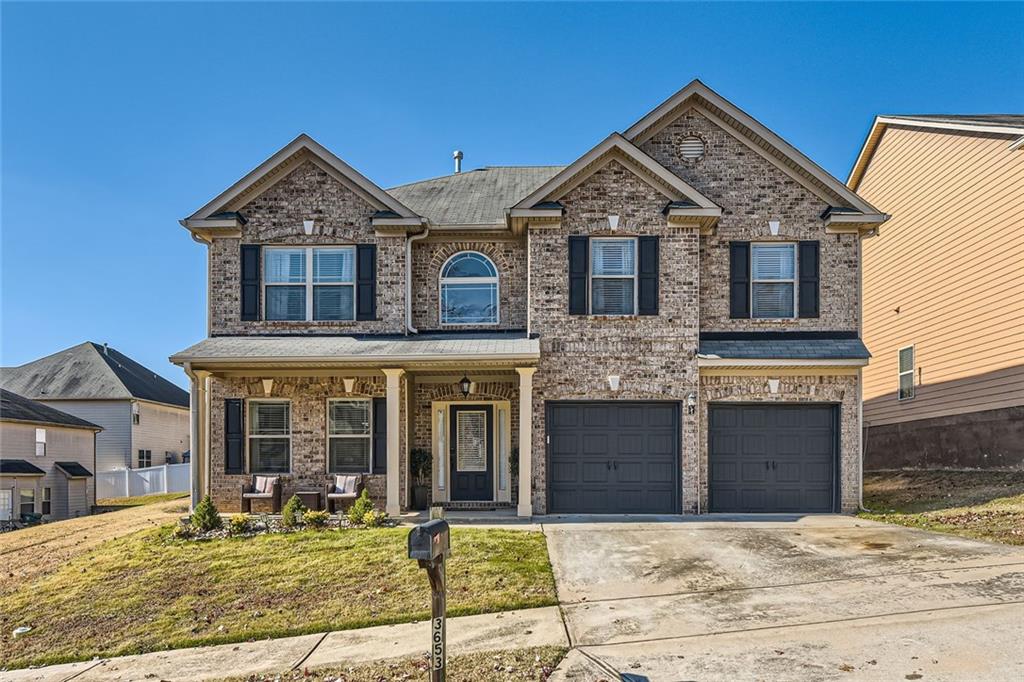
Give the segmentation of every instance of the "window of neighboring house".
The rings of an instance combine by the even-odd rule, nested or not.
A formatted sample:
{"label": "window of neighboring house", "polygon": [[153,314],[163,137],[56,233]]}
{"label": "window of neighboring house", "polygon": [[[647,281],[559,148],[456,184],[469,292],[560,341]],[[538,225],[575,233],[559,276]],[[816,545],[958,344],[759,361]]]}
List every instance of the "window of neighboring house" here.
{"label": "window of neighboring house", "polygon": [[41,506],[41,513],[44,515],[51,515],[51,487],[45,487],[42,489]]}
{"label": "window of neighboring house", "polygon": [[146,468],[152,466],[152,454],[151,450],[147,450],[139,449],[138,452],[138,468]]}
{"label": "window of neighboring house", "polygon": [[915,347],[912,345],[898,350],[898,400],[908,400],[914,398],[915,394],[915,384],[914,380],[915,368]]}
{"label": "window of neighboring house", "polygon": [[371,473],[371,450],[372,444],[371,433],[371,401],[367,399],[340,399],[328,401],[328,435],[329,473]]}
{"label": "window of neighboring house", "polygon": [[248,440],[249,468],[252,473],[288,473],[290,469],[290,447],[291,443],[290,420],[290,403],[286,401],[260,401],[249,401],[248,412]]}
{"label": "window of neighboring house", "polygon": [[492,261],[482,254],[468,251],[455,254],[442,267],[440,278],[440,307],[442,324],[459,325],[480,325],[497,324],[499,320],[498,273]]}
{"label": "window of neighboring house", "polygon": [[632,238],[592,238],[590,242],[591,248],[590,298],[591,314],[598,315],[633,315],[636,311],[637,286],[636,281],[637,266],[636,261],[636,240]]}
{"label": "window of neighboring house", "polygon": [[795,283],[796,267],[796,243],[765,243],[751,245],[751,314],[753,318],[785,319],[795,317],[796,287]]}
{"label": "window of neighboring house", "polygon": [[19,508],[22,515],[35,513],[35,488],[21,488],[19,491]]}
{"label": "window of neighboring house", "polygon": [[35,428],[35,456],[40,457],[45,456],[46,452],[46,428]]}
{"label": "window of neighboring house", "polygon": [[265,248],[264,283],[265,319],[294,321],[355,320],[355,247],[310,248]]}

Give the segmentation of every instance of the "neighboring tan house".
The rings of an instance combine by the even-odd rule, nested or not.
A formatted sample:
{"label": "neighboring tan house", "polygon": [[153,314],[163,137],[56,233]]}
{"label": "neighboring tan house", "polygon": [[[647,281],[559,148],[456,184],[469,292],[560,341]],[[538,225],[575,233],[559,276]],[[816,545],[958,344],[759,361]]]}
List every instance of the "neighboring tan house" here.
{"label": "neighboring tan house", "polygon": [[88,515],[95,502],[95,488],[93,474],[95,470],[96,435],[103,430],[97,425],[0,388],[0,521],[14,520],[37,514],[49,521]]}
{"label": "neighboring tan house", "polygon": [[188,393],[125,355],[106,345],[86,342],[21,366],[0,369],[0,386],[101,426],[104,430],[97,436],[96,467],[97,472],[179,463],[190,447],[189,404]]}
{"label": "neighboring tan house", "polygon": [[696,80],[622,133],[613,133],[567,167],[487,167],[384,190],[303,134],[181,223],[209,250],[209,337],[171,357],[192,378],[194,498],[209,492],[222,510],[239,509],[241,488],[257,473],[280,476],[285,500],[299,488],[321,489],[338,473],[365,474],[369,491],[392,515],[409,507],[409,453],[416,448],[432,451],[432,502],[452,508],[517,508],[520,515],[565,513],[824,512],[857,510],[860,494],[860,372],[869,356],[859,337],[860,239],[887,217],[737,107]]}
{"label": "neighboring tan house", "polygon": [[877,116],[847,184],[871,202],[885,206],[894,216],[880,239],[864,242],[863,336],[875,359],[864,372],[865,467],[870,468],[929,467],[1024,467],[1024,115]]}

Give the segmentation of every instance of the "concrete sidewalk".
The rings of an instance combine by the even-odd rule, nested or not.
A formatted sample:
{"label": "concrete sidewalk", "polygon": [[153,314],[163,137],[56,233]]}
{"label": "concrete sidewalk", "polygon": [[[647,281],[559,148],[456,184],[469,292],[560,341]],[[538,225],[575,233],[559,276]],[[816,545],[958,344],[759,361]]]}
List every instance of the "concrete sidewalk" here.
{"label": "concrete sidewalk", "polygon": [[[428,651],[430,631],[429,621],[241,643],[165,651],[40,668],[0,672],[0,682],[101,682],[206,680],[268,672],[280,672],[303,667],[316,668],[363,663],[375,660],[423,655]],[[557,606],[447,619],[448,656],[484,651],[543,646],[568,646],[567,636]]]}

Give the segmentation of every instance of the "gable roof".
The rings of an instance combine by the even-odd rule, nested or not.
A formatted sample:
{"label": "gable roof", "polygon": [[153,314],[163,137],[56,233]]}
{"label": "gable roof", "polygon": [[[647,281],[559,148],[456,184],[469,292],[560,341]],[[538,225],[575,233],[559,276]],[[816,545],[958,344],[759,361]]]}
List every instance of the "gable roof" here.
{"label": "gable roof", "polygon": [[756,152],[827,201],[844,203],[866,215],[882,216],[881,212],[778,135],[704,84],[696,78],[635,123],[623,133],[624,137],[638,145],[647,140],[689,108],[695,107]]}
{"label": "gable roof", "polygon": [[505,226],[505,210],[562,170],[565,166],[504,166],[483,168],[407,184],[388,189],[389,193],[434,224],[440,226]]}
{"label": "gable roof", "polygon": [[29,399],[5,389],[0,389],[0,421],[23,422],[41,424],[48,424],[99,431],[102,427],[44,404]]}
{"label": "gable roof", "polygon": [[625,160],[628,168],[665,195],[668,203],[686,200],[700,208],[721,210],[716,204],[637,147],[618,133],[613,133],[604,140],[514,205],[512,209],[533,209],[543,202],[557,201],[571,189],[612,160]]}
{"label": "gable roof", "polygon": [[388,212],[399,218],[414,219],[420,216],[346,163],[306,134],[302,133],[285,146],[187,218],[179,222],[188,229],[231,227],[235,220],[228,217],[254,196],[270,187],[304,161],[310,160],[358,193],[379,211]]}
{"label": "gable roof", "polygon": [[11,476],[45,476],[45,472],[31,463],[23,459],[0,458],[0,475]]}
{"label": "gable roof", "polygon": [[85,400],[138,399],[186,408],[190,405],[187,392],[116,350],[90,342],[86,342],[24,365],[0,370],[0,383],[4,388],[34,400]]}
{"label": "gable roof", "polygon": [[921,128],[929,128],[952,133],[964,133],[1006,135],[1012,138],[1010,150],[1024,150],[1024,114],[985,114],[963,115],[941,114],[926,114],[924,115],[880,115],[876,117],[847,179],[847,185],[855,191],[863,179],[875,150],[887,128],[894,125]]}

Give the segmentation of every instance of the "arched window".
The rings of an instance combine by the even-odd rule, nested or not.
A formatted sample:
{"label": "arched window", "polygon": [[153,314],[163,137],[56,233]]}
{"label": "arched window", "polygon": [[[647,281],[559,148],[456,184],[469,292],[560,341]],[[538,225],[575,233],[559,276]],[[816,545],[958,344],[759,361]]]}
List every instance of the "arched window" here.
{"label": "arched window", "polygon": [[493,262],[481,253],[467,251],[455,254],[442,266],[440,280],[440,309],[441,323],[449,325],[485,325],[498,323],[498,274]]}

